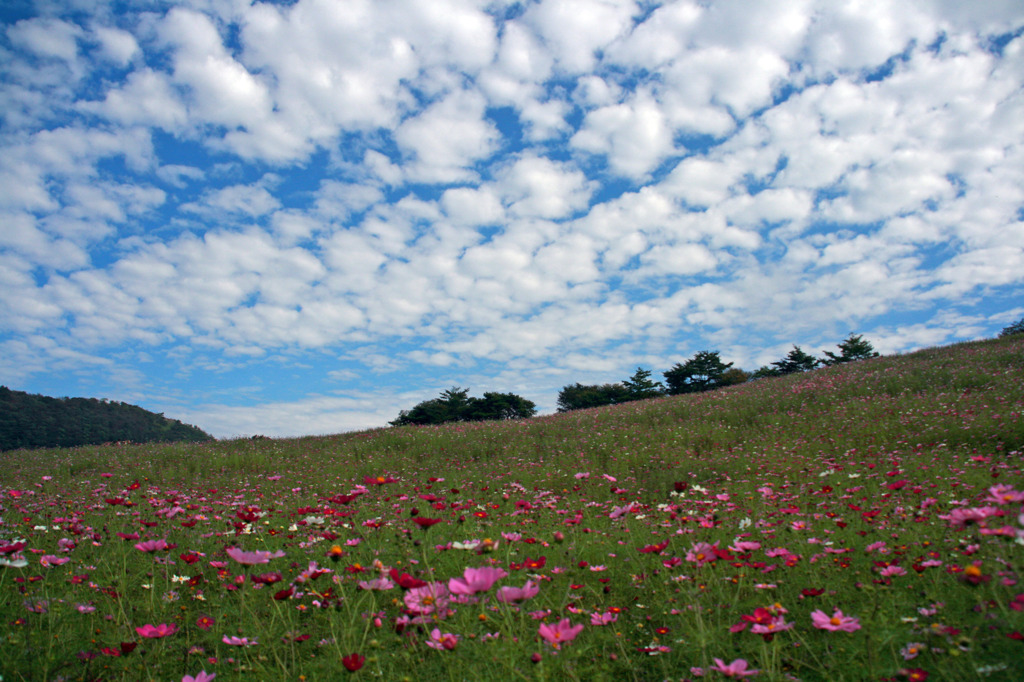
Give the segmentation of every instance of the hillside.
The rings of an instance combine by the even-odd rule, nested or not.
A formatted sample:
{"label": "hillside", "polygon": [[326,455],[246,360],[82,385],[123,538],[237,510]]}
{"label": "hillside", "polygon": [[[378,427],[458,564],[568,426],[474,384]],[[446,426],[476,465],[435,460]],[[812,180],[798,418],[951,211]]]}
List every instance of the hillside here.
{"label": "hillside", "polygon": [[12,390],[0,386],[0,450],[23,449],[50,447],[71,447],[125,441],[144,443],[155,441],[171,442],[212,440],[212,436],[197,428],[126,403],[105,401],[92,398],[55,398]]}
{"label": "hillside", "polygon": [[863,361],[711,391],[523,420],[400,427],[334,436],[53,449],[0,453],[0,579],[0,618],[11,630],[0,644],[0,674],[4,679],[221,680],[279,679],[336,680],[351,673],[398,680],[476,679],[616,680],[717,679],[757,673],[761,680],[1024,680],[1024,599],[1018,538],[1024,497],[1024,338],[1017,336]]}

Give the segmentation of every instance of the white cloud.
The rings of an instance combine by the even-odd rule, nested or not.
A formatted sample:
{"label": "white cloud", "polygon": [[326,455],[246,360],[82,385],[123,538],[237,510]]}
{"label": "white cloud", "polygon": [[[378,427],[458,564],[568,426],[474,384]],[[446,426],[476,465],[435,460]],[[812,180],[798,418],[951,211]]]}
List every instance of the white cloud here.
{"label": "white cloud", "polygon": [[78,39],[83,33],[82,29],[74,24],[51,18],[23,19],[7,29],[7,36],[15,46],[28,50],[40,56],[62,59],[69,62],[75,60],[78,54]]}
{"label": "white cloud", "polygon": [[233,185],[207,193],[199,203],[181,205],[181,210],[203,214],[228,214],[243,215],[253,218],[267,214],[280,207],[280,203],[265,187],[257,185]]}
{"label": "white cloud", "polygon": [[475,163],[487,158],[496,149],[499,137],[497,129],[484,118],[485,99],[474,92],[462,90],[451,94],[416,116],[405,121],[395,130],[395,140],[411,157],[411,163],[407,165],[407,177],[414,181],[433,183],[450,183],[474,180],[478,175],[472,168]]}
{"label": "white cloud", "polygon": [[638,9],[636,3],[631,0],[546,0],[530,7],[522,18],[522,22],[533,27],[542,38],[549,53],[555,58],[560,69],[570,74],[585,72],[593,67],[597,58],[596,52],[605,48],[629,29],[633,15]]}
{"label": "white cloud", "polygon": [[119,65],[124,66],[131,62],[141,51],[139,44],[131,33],[116,28],[100,26],[93,29],[93,34],[100,44],[103,54],[110,60]]}
{"label": "white cloud", "polygon": [[499,171],[496,185],[504,200],[509,206],[509,212],[516,217],[531,217],[552,219],[569,217],[573,212],[586,208],[595,185],[587,179],[582,171],[568,164],[559,164],[543,157],[527,156],[518,159],[511,165]]}
{"label": "white cloud", "polygon": [[[660,361],[715,344],[744,363],[777,359],[794,343],[815,345],[855,328],[894,350],[990,331],[1022,293],[1024,165],[1023,37],[1006,40],[1024,21],[1019,3],[993,1],[968,8],[942,1],[843,3],[791,0],[771,4],[582,0],[513,3],[301,0],[284,4],[197,0],[174,8],[127,9],[116,18],[87,4],[5,26],[0,71],[0,256],[0,344],[7,353],[0,370],[25,382],[56,366],[153,394],[170,378],[149,368],[173,366],[183,384],[203,396],[214,382],[246,394],[265,429],[250,428],[242,407],[206,400],[219,433],[334,431],[384,421],[443,385],[524,386],[537,396],[560,382]],[[345,398],[268,398],[288,382],[306,382],[311,395],[346,389]],[[402,387],[360,392],[371,374]],[[206,415],[190,397],[187,414]],[[303,423],[302,409],[321,416]]]}
{"label": "white cloud", "polygon": [[80,105],[83,110],[98,113],[118,123],[130,125],[144,124],[162,128],[171,132],[183,130],[188,120],[188,112],[180,96],[170,83],[170,79],[165,75],[146,68],[129,74],[124,87],[107,91],[105,98],[102,102],[88,102]]}
{"label": "white cloud", "polygon": [[672,136],[664,114],[656,102],[649,95],[641,94],[629,102],[603,107],[588,113],[583,125],[570,141],[574,147],[592,153],[606,155],[611,169],[626,177],[641,178],[647,175],[667,156],[673,153]]}

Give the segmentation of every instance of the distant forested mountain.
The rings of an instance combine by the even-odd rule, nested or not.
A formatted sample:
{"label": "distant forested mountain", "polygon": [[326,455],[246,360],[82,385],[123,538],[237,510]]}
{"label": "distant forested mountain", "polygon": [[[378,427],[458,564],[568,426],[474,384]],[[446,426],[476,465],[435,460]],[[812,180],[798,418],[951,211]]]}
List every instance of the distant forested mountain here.
{"label": "distant forested mountain", "polygon": [[213,440],[212,436],[198,428],[130,404],[89,398],[55,398],[16,391],[0,386],[0,450],[23,448],[66,447],[124,441],[139,443],[154,441],[168,442]]}

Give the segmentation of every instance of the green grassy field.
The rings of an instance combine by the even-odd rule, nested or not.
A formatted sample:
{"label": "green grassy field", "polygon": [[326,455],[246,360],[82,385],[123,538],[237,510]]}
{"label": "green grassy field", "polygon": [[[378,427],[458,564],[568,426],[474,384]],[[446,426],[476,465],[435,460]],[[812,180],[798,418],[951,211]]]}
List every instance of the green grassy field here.
{"label": "green grassy field", "polygon": [[342,678],[396,680],[710,680],[751,675],[762,680],[1024,680],[1024,586],[1021,582],[1024,431],[1024,337],[1017,336],[849,364],[715,391],[512,422],[393,428],[325,437],[7,452],[0,455],[0,617],[4,625],[0,670],[3,680],[337,680]]}

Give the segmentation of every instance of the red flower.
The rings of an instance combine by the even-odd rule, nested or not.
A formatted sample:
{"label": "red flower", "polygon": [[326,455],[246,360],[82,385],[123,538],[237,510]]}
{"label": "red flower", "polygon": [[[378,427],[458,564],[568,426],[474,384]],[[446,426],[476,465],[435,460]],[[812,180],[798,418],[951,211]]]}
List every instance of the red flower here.
{"label": "red flower", "polygon": [[208,615],[200,616],[196,622],[197,627],[203,630],[208,630],[212,628],[215,623],[214,619]]}
{"label": "red flower", "polygon": [[911,669],[905,669],[901,671],[906,677],[909,682],[924,682],[929,678],[929,674],[926,670],[919,668],[915,668]]}
{"label": "red flower", "polygon": [[345,668],[350,672],[356,672],[362,667],[365,661],[365,656],[355,653],[354,653],[342,658],[342,662]]}
{"label": "red flower", "polygon": [[425,529],[436,524],[441,522],[443,520],[441,519],[418,517],[416,517],[411,520],[421,527]]}
{"label": "red flower", "polygon": [[413,589],[426,586],[428,584],[421,580],[415,578],[406,573],[399,574],[397,570],[392,568],[389,573],[391,579],[397,583],[402,589]]}
{"label": "red flower", "polygon": [[657,544],[647,545],[638,550],[642,553],[660,553],[666,549],[669,543],[668,538],[662,542]]}

